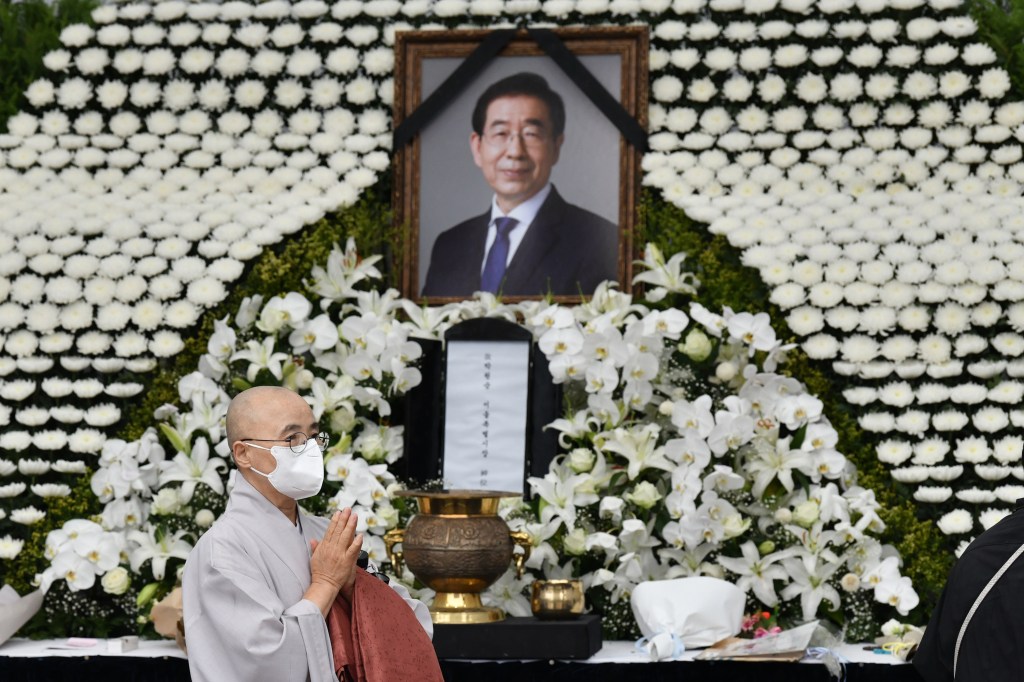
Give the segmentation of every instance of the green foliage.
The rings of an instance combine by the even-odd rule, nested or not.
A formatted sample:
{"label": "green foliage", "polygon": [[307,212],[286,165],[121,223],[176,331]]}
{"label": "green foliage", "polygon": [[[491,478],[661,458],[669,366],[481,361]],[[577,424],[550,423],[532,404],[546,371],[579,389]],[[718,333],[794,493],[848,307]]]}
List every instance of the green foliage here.
{"label": "green foliage", "polygon": [[[265,251],[251,264],[223,302],[205,314],[193,334],[186,340],[185,348],[165,366],[154,373],[151,386],[136,409],[126,416],[126,424],[121,436],[128,440],[135,440],[154,423],[153,413],[160,405],[177,401],[177,385],[180,378],[196,369],[200,356],[206,352],[207,341],[212,333],[215,321],[234,314],[245,297],[261,295],[266,299],[291,291],[305,291],[304,281],[313,265],[325,262],[334,244],[343,245],[348,238],[355,239],[361,254],[391,253],[396,240],[392,222],[387,187],[379,186],[375,189],[366,191],[355,205],[326,217],[304,230],[297,236]],[[390,285],[391,272],[385,272],[386,285]]]}
{"label": "green foliage", "polygon": [[100,4],[98,0],[56,0],[52,3],[45,0],[0,0],[0,130],[5,132],[7,119],[23,107],[23,93],[26,87],[44,73],[42,60],[45,54],[59,46],[59,36],[62,29],[69,24],[82,23],[91,23],[91,11]]}
{"label": "green foliage", "polygon": [[1005,69],[1009,75],[1015,92],[1019,94],[1024,93],[1024,0],[969,0],[966,4],[978,26],[977,35],[990,45],[998,56],[997,63]]}
{"label": "green foliage", "polygon": [[[828,363],[812,360],[796,349],[782,370],[801,381],[825,403],[824,411],[839,435],[839,448],[857,467],[859,485],[873,491],[883,508],[879,514],[887,526],[881,540],[894,545],[904,559],[903,573],[911,578],[921,598],[921,604],[911,616],[917,622],[924,621],[930,613],[952,565],[954,545],[938,531],[932,522],[917,518],[919,509],[902,486],[893,480],[875,453],[876,439],[860,430],[855,412],[842,397],[842,378],[836,376]],[[702,284],[695,299],[713,311],[727,306],[737,311],[766,312],[771,316],[774,328],[785,343],[795,343],[798,338],[787,329],[783,312],[770,302],[769,292],[757,272],[743,265],[738,250],[729,245],[724,237],[707,233],[706,226],[691,221],[682,211],[649,191],[643,197],[644,230],[638,234],[637,243],[653,242],[667,254],[683,251],[687,254],[687,262]]]}

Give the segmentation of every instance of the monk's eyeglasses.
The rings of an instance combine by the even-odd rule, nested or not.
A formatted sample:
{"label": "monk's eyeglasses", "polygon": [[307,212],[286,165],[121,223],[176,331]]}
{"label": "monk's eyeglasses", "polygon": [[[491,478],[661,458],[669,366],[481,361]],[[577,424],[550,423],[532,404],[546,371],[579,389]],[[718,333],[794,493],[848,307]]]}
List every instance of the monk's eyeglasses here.
{"label": "monk's eyeglasses", "polygon": [[[265,439],[243,438],[239,439],[240,442],[286,442],[293,453],[300,454],[309,439],[303,432],[297,432],[285,438],[277,439]],[[322,431],[313,436],[321,452],[324,452],[328,446],[330,437],[327,432]]]}

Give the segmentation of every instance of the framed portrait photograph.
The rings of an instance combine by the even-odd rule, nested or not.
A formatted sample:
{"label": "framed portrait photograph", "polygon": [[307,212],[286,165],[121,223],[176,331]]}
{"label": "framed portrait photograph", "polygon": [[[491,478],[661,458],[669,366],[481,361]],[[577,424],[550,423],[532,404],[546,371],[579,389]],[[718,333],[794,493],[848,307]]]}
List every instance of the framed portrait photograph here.
{"label": "framed portrait photograph", "polygon": [[[606,109],[595,104],[594,90],[602,88],[641,131],[647,126],[647,27],[575,27],[551,30],[587,73],[571,76],[525,31],[518,31],[498,54],[435,106],[439,107],[408,142],[395,147],[394,215],[403,235],[402,290],[405,297],[431,303],[466,299],[478,291],[491,291],[506,300],[535,299],[550,295],[559,302],[576,302],[591,295],[600,282],[613,279],[628,291],[632,276],[633,240],[641,151],[627,140]],[[447,82],[450,91],[455,74],[490,31],[404,31],[396,34],[395,129]]]}

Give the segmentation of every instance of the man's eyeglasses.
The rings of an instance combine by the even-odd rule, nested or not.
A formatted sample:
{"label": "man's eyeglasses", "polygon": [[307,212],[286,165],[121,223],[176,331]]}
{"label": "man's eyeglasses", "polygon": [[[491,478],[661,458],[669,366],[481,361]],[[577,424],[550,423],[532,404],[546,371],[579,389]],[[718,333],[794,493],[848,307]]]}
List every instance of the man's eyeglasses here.
{"label": "man's eyeglasses", "polygon": [[524,147],[533,149],[544,146],[549,141],[549,136],[543,128],[537,127],[528,127],[518,132],[501,128],[489,130],[484,133],[483,138],[488,145],[498,148],[507,147],[513,140],[518,139]]}
{"label": "man's eyeglasses", "polygon": [[[297,432],[285,438],[277,439],[260,439],[246,438],[238,439],[242,442],[285,442],[293,453],[300,454],[309,439],[303,432]],[[325,451],[329,443],[329,434],[322,430],[313,437],[319,448],[322,454]]]}

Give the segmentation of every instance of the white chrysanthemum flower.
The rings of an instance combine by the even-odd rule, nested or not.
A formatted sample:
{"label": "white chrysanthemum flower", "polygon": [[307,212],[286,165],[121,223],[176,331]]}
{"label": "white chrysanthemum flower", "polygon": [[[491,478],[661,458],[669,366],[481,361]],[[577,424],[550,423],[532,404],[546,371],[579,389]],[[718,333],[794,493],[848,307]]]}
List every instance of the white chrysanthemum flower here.
{"label": "white chrysanthemum flower", "polygon": [[907,461],[912,454],[910,443],[902,440],[894,440],[891,439],[880,442],[877,451],[880,462],[897,466]]}
{"label": "white chrysanthemum flower", "polygon": [[832,359],[839,353],[839,342],[833,337],[827,334],[817,334],[808,338],[803,342],[802,347],[809,357],[816,359]]}
{"label": "white chrysanthemum flower", "polygon": [[901,431],[913,435],[923,435],[930,425],[930,416],[925,412],[918,410],[909,410],[899,415],[896,419],[896,428]]}
{"label": "white chrysanthemum flower", "polygon": [[683,93],[683,84],[681,80],[673,76],[663,76],[656,79],[652,84],[652,94],[655,100],[665,102],[672,102],[680,98]]}
{"label": "white chrysanthemum flower", "polygon": [[979,522],[985,530],[987,530],[1006,517],[1010,515],[1010,510],[1006,509],[989,509],[980,513],[978,518]]}
{"label": "white chrysanthemum flower", "polygon": [[911,466],[898,469],[893,469],[890,473],[894,480],[903,483],[919,483],[925,481],[929,476],[929,468],[921,466]]}
{"label": "white chrysanthemum flower", "polygon": [[367,78],[360,77],[354,79],[347,84],[345,88],[345,92],[346,98],[350,103],[358,105],[367,104],[372,101],[376,96],[376,90],[373,82]]}
{"label": "white chrysanthemum flower", "polygon": [[1024,496],[1024,486],[1018,485],[1004,485],[996,488],[995,491],[996,497],[1001,501],[1009,503],[1013,503]]}
{"label": "white chrysanthemum flower", "polygon": [[878,391],[878,399],[882,402],[888,405],[902,407],[912,404],[914,400],[914,392],[910,385],[906,382],[895,382],[887,385]]}
{"label": "white chrysanthemum flower", "polygon": [[941,463],[950,450],[949,443],[944,440],[936,438],[926,439],[914,446],[914,456],[912,463],[916,465],[920,465],[929,466]]}
{"label": "white chrysanthemum flower", "polygon": [[81,47],[87,44],[94,34],[93,29],[85,24],[74,24],[64,27],[60,34],[59,39],[62,44],[68,47]]}
{"label": "white chrysanthemum flower", "polygon": [[25,525],[33,525],[41,521],[46,516],[46,512],[38,510],[33,506],[16,509],[11,512],[9,518],[13,522]]}
{"label": "white chrysanthemum flower", "polygon": [[962,72],[958,71],[948,71],[941,74],[939,78],[939,90],[941,95],[947,99],[955,99],[970,89],[972,83],[971,78]]}
{"label": "white chrysanthemum flower", "polygon": [[43,58],[43,63],[47,70],[55,72],[61,72],[66,70],[71,64],[71,54],[68,50],[59,49],[48,52]]}
{"label": "white chrysanthemum flower", "polygon": [[870,432],[879,433],[887,433],[896,429],[896,419],[892,414],[885,412],[873,412],[863,414],[858,417],[858,422],[863,429]]}
{"label": "white chrysanthemum flower", "polygon": [[978,79],[977,87],[980,95],[985,98],[996,99],[1005,95],[1010,89],[1012,85],[1008,74],[1002,67],[985,70]]}
{"label": "white chrysanthemum flower", "polygon": [[31,491],[39,497],[48,498],[57,498],[70,496],[71,491],[71,487],[65,484],[51,483],[45,483],[41,484],[34,484],[30,486]]}
{"label": "white chrysanthemum flower", "polygon": [[955,534],[963,534],[971,531],[973,527],[973,518],[969,512],[963,509],[958,509],[947,513],[940,518],[937,523],[938,528],[944,533],[948,535]]}
{"label": "white chrysanthemum flower", "polygon": [[994,433],[1006,428],[1009,426],[1009,417],[1005,411],[996,407],[986,407],[976,411],[972,418],[972,422],[976,429],[984,433]]}
{"label": "white chrysanthemum flower", "polygon": [[944,486],[921,486],[914,491],[913,498],[918,501],[928,503],[942,503],[949,499],[952,495],[952,488]]}
{"label": "white chrysanthemum flower", "polygon": [[1019,464],[1024,450],[1024,439],[1018,436],[1008,436],[996,441],[993,445],[993,457],[1002,464],[1007,465]]}
{"label": "white chrysanthemum flower", "polygon": [[267,94],[267,88],[262,82],[255,80],[247,80],[238,84],[235,89],[235,100],[240,107],[252,109],[261,106]]}
{"label": "white chrysanthemum flower", "polygon": [[[227,43],[230,39],[233,31],[229,25],[221,23],[212,23],[205,26],[202,32],[202,40],[208,44],[217,45],[222,45]],[[264,3],[271,6],[274,3]]]}

